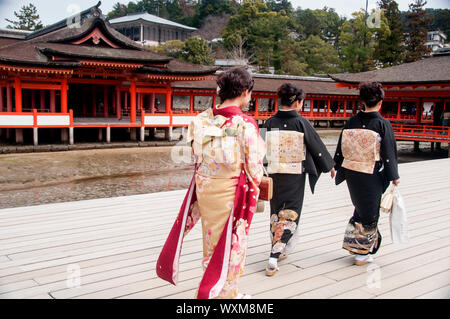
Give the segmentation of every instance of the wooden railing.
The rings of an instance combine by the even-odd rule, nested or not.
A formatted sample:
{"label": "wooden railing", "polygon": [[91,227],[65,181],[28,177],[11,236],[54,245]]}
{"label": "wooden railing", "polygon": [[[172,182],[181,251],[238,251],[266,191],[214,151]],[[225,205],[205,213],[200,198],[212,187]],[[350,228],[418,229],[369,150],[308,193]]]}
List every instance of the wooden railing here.
{"label": "wooden railing", "polygon": [[438,126],[420,125],[402,124],[392,123],[392,125],[396,138],[400,140],[407,140],[418,141],[435,142],[450,143],[450,127]]}

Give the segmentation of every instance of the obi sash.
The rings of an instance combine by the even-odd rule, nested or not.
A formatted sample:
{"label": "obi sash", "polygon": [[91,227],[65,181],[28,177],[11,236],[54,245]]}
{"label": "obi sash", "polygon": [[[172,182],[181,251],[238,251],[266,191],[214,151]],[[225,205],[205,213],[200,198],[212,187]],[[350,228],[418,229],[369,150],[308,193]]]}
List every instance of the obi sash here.
{"label": "obi sash", "polygon": [[375,166],[376,161],[380,160],[381,137],[377,132],[366,129],[345,129],[342,134],[341,147],[344,159],[342,167],[355,171],[363,173],[372,174]]}
{"label": "obi sash", "polygon": [[304,133],[295,131],[281,130],[275,130],[266,132],[267,155],[268,165],[267,170],[269,174],[283,173],[290,174],[303,174],[302,163],[305,159],[304,137]]}

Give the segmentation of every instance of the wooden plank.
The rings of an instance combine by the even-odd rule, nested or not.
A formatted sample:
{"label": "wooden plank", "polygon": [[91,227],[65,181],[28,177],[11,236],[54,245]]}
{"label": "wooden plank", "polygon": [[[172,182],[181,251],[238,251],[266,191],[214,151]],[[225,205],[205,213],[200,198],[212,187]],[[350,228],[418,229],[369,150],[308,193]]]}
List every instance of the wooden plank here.
{"label": "wooden plank", "polygon": [[[155,262],[185,194],[185,190],[170,192],[46,205],[0,210],[0,298],[192,298],[202,275],[200,264],[202,257],[201,227],[197,226],[186,238],[180,260],[180,283],[176,288],[156,277]],[[386,296],[415,297],[445,296],[450,282],[438,276],[449,269],[445,267],[450,245],[450,217],[447,212],[450,198],[441,195],[450,191],[450,159],[400,164],[401,185],[400,189],[408,209],[409,232],[411,241],[409,245],[393,245],[390,241],[388,216],[382,214],[379,225],[384,237],[382,247],[374,259],[382,275],[382,289],[367,289],[367,267],[351,266],[352,257],[340,247],[344,229],[353,209],[345,182],[336,188],[327,176],[320,179],[313,196],[307,189],[299,229],[299,242],[286,261],[280,262],[280,271],[273,277],[266,277],[264,273],[270,247],[268,228],[269,214],[268,202],[264,214],[256,214],[251,227],[246,268],[240,284],[243,292],[250,293],[256,298],[268,297],[275,290],[284,292],[279,297],[287,298],[311,296],[321,298],[369,298]],[[74,289],[67,287],[67,265],[78,265],[82,273],[82,286]],[[441,278],[441,286],[437,287],[427,278]],[[404,287],[410,287],[414,293],[405,293]],[[414,283],[423,282],[423,287]]]}
{"label": "wooden plank", "polygon": [[439,289],[448,284],[448,281],[450,277],[450,270],[447,270],[432,276],[419,281],[417,281],[408,285],[377,297],[383,299],[388,299],[395,298],[393,299],[404,298],[415,298],[419,296],[425,292],[430,292]]}
{"label": "wooden plank", "polygon": [[423,295],[417,297],[417,299],[450,299],[450,285],[448,285],[443,287],[432,291]]}

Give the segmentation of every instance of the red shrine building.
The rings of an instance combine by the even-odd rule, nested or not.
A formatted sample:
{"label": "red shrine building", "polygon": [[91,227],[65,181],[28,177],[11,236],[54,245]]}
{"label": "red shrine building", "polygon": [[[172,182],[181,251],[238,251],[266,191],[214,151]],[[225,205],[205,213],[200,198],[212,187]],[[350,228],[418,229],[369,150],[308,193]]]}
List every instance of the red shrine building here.
{"label": "red shrine building", "polygon": [[444,52],[422,60],[382,69],[360,73],[336,74],[330,76],[337,82],[337,86],[342,88],[357,89],[360,82],[373,81],[382,83],[385,90],[385,96],[380,112],[383,116],[391,121],[397,140],[409,140],[417,142],[437,142],[450,143],[450,52]]}
{"label": "red shrine building", "polygon": [[3,135],[15,135],[16,142],[23,143],[23,130],[32,129],[34,144],[38,143],[38,130],[49,128],[60,128],[62,141],[73,143],[74,129],[93,128],[106,129],[107,137],[113,127],[126,127],[130,129],[131,138],[136,138],[137,130],[149,127],[172,127],[188,125],[191,118],[182,113],[173,112],[171,105],[173,92],[172,84],[178,81],[194,81],[205,80],[215,73],[216,68],[190,64],[164,56],[149,51],[112,28],[102,15],[97,5],[80,13],[78,17],[64,20],[24,36],[4,37],[0,38],[0,126]]}
{"label": "red shrine building", "polygon": [[[31,33],[13,32],[0,34],[0,140],[12,140],[18,143],[24,143],[24,134],[37,145],[44,134],[51,132],[50,142],[76,143],[78,136],[95,135],[98,140],[111,142],[112,131],[125,131],[129,139],[144,141],[148,130],[151,136],[155,128],[163,128],[166,132],[166,138],[171,139],[172,128],[186,127],[198,113],[218,103],[216,88],[216,67],[195,65],[154,53],[114,29],[101,13],[99,3],[77,15]],[[309,77],[266,75],[254,75],[255,84],[251,102],[247,112],[261,123],[278,111],[277,87],[286,82],[294,82],[304,89],[307,94],[301,114],[312,121],[329,125],[347,120],[359,110],[358,97],[358,84],[363,81],[380,81],[387,90],[381,114],[392,121],[398,137],[402,134],[415,141],[445,141],[446,136],[450,139],[450,131],[444,127],[433,127],[434,105],[440,101],[448,106],[450,99],[450,55],[429,58],[416,62],[379,70],[354,74],[337,74],[330,77]]]}

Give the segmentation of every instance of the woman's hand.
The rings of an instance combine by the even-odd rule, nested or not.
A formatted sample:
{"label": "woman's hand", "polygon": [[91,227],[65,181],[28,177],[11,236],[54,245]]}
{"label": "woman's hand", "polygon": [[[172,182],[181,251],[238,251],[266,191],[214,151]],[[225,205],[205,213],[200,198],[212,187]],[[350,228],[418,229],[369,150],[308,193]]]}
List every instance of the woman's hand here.
{"label": "woman's hand", "polygon": [[398,186],[400,182],[400,179],[396,179],[398,180],[394,180],[393,183],[395,186]]}
{"label": "woman's hand", "polygon": [[333,180],[336,175],[336,171],[333,167],[330,172],[331,173],[331,177]]}

